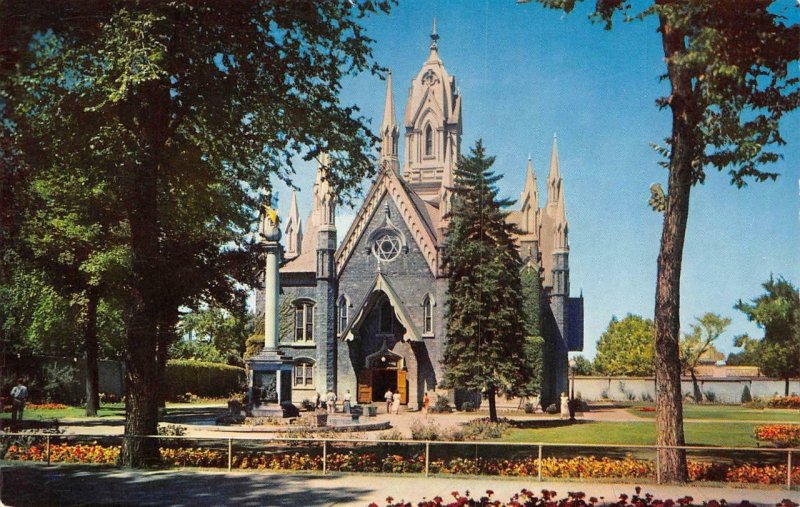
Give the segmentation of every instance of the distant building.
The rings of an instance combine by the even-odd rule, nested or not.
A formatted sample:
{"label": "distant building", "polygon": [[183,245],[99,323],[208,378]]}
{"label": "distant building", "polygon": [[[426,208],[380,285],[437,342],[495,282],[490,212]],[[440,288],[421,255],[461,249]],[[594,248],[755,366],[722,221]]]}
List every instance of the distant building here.
{"label": "distant building", "polygon": [[[326,159],[322,156],[312,194],[312,209],[305,224],[301,223],[295,194],[285,224],[285,263],[279,272],[283,299],[289,303],[293,327],[281,337],[279,347],[294,360],[292,399],[300,401],[331,389],[342,395],[348,388],[360,403],[382,401],[386,389],[401,393],[402,403],[414,408],[420,405],[425,392],[435,393],[443,377],[442,359],[446,341],[444,318],[448,280],[441,266],[456,162],[461,152],[462,99],[454,78],[447,73],[439,54],[435,24],[428,57],[411,83],[401,130],[395,115],[392,76],[388,77],[381,137],[379,172],[338,248],[335,221],[336,198],[324,177]],[[544,334],[548,345],[544,399],[553,400],[567,388],[567,351],[583,349],[583,299],[569,297],[569,249],[565,199],[555,139],[547,184],[547,203],[540,208],[536,179],[530,159],[519,208],[508,216],[523,231],[518,240],[522,260],[539,268],[543,284]],[[398,146],[401,132],[405,137],[402,168]]]}

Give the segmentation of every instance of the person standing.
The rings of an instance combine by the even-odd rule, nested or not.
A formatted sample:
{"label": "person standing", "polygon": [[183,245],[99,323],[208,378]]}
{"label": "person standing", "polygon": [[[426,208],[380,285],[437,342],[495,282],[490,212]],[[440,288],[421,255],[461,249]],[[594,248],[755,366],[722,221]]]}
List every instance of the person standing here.
{"label": "person standing", "polygon": [[396,391],[393,395],[392,411],[395,415],[399,413],[400,401],[400,393]]}
{"label": "person standing", "polygon": [[384,397],[386,402],[386,406],[387,414],[391,413],[393,398],[393,394],[390,388],[387,388],[387,390]]}
{"label": "person standing", "polygon": [[316,390],[314,399],[315,409],[319,409],[320,407],[321,401],[321,397],[319,392],[317,391]]}
{"label": "person standing", "polygon": [[343,401],[343,412],[347,414],[351,414],[351,401],[352,397],[350,391],[346,389],[346,393],[344,394]]}
{"label": "person standing", "polygon": [[12,426],[15,427],[22,422],[25,404],[28,397],[28,389],[23,383],[23,378],[17,378],[17,385],[11,389],[12,407]]}
{"label": "person standing", "polygon": [[429,396],[427,392],[425,392],[422,405],[422,410],[425,416],[427,417],[429,409],[430,401],[430,400]]}
{"label": "person standing", "polygon": [[326,396],[326,400],[327,410],[329,414],[331,414],[335,413],[335,409],[336,397],[332,390],[329,390]]}

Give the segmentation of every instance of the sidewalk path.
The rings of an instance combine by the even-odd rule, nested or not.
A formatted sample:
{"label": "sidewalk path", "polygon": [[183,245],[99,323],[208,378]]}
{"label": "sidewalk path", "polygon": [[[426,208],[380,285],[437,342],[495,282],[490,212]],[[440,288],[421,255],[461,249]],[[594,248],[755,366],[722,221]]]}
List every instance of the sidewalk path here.
{"label": "sidewalk path", "polygon": [[[611,501],[623,493],[632,495],[634,484],[601,484],[566,482],[542,482],[496,478],[473,479],[375,476],[369,475],[294,475],[248,471],[231,473],[203,471],[136,471],[102,468],[94,466],[22,464],[18,466],[0,468],[0,497],[4,505],[15,506],[42,505],[190,506],[194,507],[226,505],[293,506],[368,506],[372,501],[383,506],[387,497],[411,501],[414,505],[424,497],[430,499],[438,495],[448,501],[453,490],[463,493],[468,489],[475,496],[483,495],[488,488],[495,492],[493,498],[505,501],[524,487],[537,492],[543,489],[554,490],[561,496],[570,491],[579,491]],[[696,505],[714,499],[737,503],[745,499],[757,504],[773,506],[785,498],[800,501],[800,492],[775,489],[748,489],[643,485],[643,492],[649,492],[662,499],[692,496]]]}

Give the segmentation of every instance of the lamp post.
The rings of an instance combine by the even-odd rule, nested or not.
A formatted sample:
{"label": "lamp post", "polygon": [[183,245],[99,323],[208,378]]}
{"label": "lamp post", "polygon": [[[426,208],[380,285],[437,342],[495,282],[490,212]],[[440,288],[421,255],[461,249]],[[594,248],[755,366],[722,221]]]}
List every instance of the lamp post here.
{"label": "lamp post", "polygon": [[569,401],[569,407],[570,421],[575,421],[575,414],[576,410],[575,403],[575,372],[577,364],[576,360],[572,357],[569,361],[570,374],[571,378],[571,385]]}

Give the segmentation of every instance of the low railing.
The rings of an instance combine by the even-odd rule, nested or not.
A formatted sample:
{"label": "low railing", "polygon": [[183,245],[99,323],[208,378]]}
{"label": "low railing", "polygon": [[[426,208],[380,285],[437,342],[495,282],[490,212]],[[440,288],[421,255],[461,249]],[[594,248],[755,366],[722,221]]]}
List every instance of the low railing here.
{"label": "low railing", "polygon": [[[4,460],[119,464],[120,444],[126,439],[157,440],[162,461],[167,465],[224,469],[247,468],[299,471],[356,473],[361,472],[437,475],[502,475],[546,479],[626,479],[662,481],[659,471],[661,450],[684,449],[694,468],[708,472],[696,482],[755,482],[777,484],[780,475],[785,474],[781,482],[787,489],[797,488],[800,476],[800,463],[795,465],[794,458],[800,454],[800,448],[770,448],[585,444],[532,442],[377,440],[338,438],[231,438],[180,436],[112,436],[39,433],[1,433],[0,438],[0,457]],[[756,469],[765,471],[764,480],[741,480],[735,481],[715,480],[714,472],[725,468],[752,473]],[[598,477],[598,473],[618,465],[620,472]]]}

